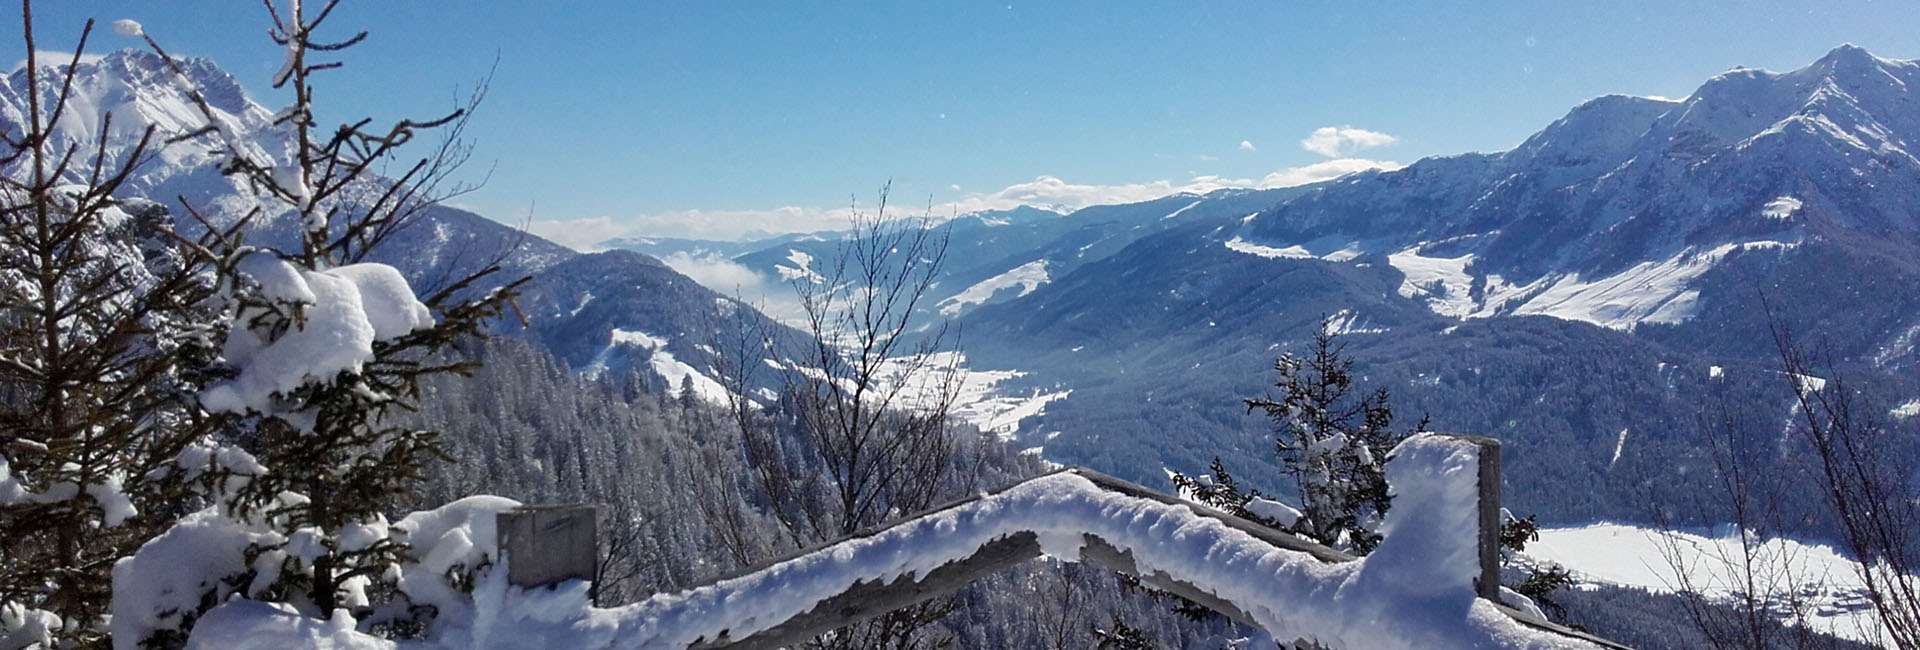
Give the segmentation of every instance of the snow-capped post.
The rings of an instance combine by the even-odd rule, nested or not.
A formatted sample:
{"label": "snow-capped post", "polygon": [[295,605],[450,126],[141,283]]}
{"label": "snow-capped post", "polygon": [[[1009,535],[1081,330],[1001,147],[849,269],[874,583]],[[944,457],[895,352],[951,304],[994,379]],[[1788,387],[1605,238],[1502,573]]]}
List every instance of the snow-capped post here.
{"label": "snow-capped post", "polygon": [[508,582],[513,586],[528,589],[555,585],[570,579],[594,580],[597,567],[598,507],[594,505],[573,504],[569,505],[527,505],[498,513],[496,524],[498,545],[507,564]]}
{"label": "snow-capped post", "polygon": [[1477,594],[1481,597],[1497,603],[1501,602],[1500,585],[1501,554],[1500,535],[1503,521],[1501,514],[1501,446],[1499,440],[1483,436],[1456,434],[1441,434],[1448,438],[1472,444],[1477,448],[1478,466],[1477,488],[1478,492],[1478,553],[1480,569],[1475,585]]}

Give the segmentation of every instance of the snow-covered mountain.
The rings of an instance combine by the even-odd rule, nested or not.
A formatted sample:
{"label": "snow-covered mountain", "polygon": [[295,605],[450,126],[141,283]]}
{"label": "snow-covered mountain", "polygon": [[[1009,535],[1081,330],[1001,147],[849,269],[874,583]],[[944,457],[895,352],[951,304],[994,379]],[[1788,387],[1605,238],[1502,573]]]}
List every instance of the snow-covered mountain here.
{"label": "snow-covered mountain", "polygon": [[1712,78],[1682,102],[1611,95],[1586,102],[1509,152],[1428,159],[1397,171],[1359,173],[1272,208],[1233,232],[1243,243],[1276,249],[1298,246],[1318,255],[1342,249],[1381,254],[1407,277],[1397,293],[1423,301],[1435,312],[1454,318],[1538,314],[1620,328],[1686,322],[1725,305],[1730,296],[1713,294],[1711,274],[1730,266],[1765,275],[1797,255],[1883,257],[1912,273],[1911,256],[1896,252],[1920,244],[1919,160],[1909,151],[1920,138],[1920,117],[1910,109],[1909,83],[1920,82],[1920,62],[1884,60],[1847,44],[1800,70],[1782,73],[1740,68]]}
{"label": "snow-covered mountain", "polygon": [[1853,373],[1868,374],[1898,402],[1920,395],[1911,374],[1920,359],[1920,164],[1911,153],[1920,133],[1908,86],[1920,81],[1920,63],[1882,59],[1846,45],[1804,68],[1783,74],[1742,68],[1714,77],[1683,101],[1611,96],[1586,102],[1509,152],[1428,158],[1396,171],[1362,171],[1237,214],[1206,213],[1203,201],[1167,227],[1129,240],[1118,250],[1033,284],[1006,282],[999,299],[966,311],[961,320],[975,366],[1025,369],[1031,389],[1074,391],[1024,428],[1050,458],[1154,482],[1161,468],[1199,472],[1215,453],[1271,470],[1267,422],[1243,415],[1237,400],[1258,395],[1269,378],[1273,357],[1301,341],[1322,315],[1333,315],[1371,383],[1390,387],[1403,414],[1430,412],[1439,428],[1500,435],[1516,455],[1554,461],[1514,464],[1518,503],[1552,517],[1642,517],[1634,473],[1669,475],[1699,457],[1681,434],[1697,426],[1699,405],[1731,391],[1758,413],[1776,409],[1775,349],[1763,300],[1780,323],[1821,339]]}

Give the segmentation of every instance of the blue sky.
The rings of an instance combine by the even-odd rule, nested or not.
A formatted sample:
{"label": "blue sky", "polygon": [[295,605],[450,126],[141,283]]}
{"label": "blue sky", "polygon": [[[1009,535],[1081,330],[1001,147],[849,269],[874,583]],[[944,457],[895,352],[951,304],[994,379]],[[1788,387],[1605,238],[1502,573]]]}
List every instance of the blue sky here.
{"label": "blue sky", "polygon": [[[475,122],[476,177],[491,165],[489,184],[458,203],[504,222],[532,216],[539,231],[579,245],[615,234],[731,238],[753,231],[807,230],[834,226],[836,211],[892,179],[896,203],[948,212],[1025,201],[1071,206],[1222,185],[1295,182],[1377,163],[1406,163],[1430,155],[1507,149],[1586,98],[1612,93],[1684,97],[1706,78],[1737,65],[1782,70],[1803,66],[1843,41],[1891,58],[1920,58],[1920,10],[1901,2],[1438,2],[1404,3],[1202,2],[491,2],[347,0],[329,23],[336,35],[367,28],[369,41],[346,53],[347,67],[319,80],[323,116],[424,117],[446,107],[498,62],[490,93]],[[271,108],[285,101],[266,86],[280,59],[258,2],[41,0],[37,28],[41,49],[67,49],[83,18],[133,18],[177,53],[213,57]],[[102,24],[93,51],[135,45]],[[1317,153],[1302,142],[1324,127],[1352,127],[1318,139]],[[0,26],[0,42],[19,43],[15,18]]]}

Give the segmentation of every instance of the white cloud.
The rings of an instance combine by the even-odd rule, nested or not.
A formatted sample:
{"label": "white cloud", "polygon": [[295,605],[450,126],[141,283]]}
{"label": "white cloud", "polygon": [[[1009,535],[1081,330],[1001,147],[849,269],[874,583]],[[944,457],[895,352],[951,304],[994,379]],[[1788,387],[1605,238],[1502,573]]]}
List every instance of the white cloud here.
{"label": "white cloud", "polygon": [[1397,170],[1401,165],[1391,161],[1378,161],[1354,158],[1343,158],[1275,171],[1260,178],[1230,178],[1214,175],[1195,176],[1184,183],[1162,180],[1143,183],[1112,185],[1087,185],[1071,183],[1055,177],[1041,176],[1030,182],[1017,184],[991,194],[976,194],[935,209],[935,215],[962,214],[984,210],[1007,209],[1023,205],[1068,212],[1090,206],[1140,202],[1182,192],[1200,194],[1227,188],[1271,189],[1301,185],[1335,178],[1349,173],[1371,169]]}
{"label": "white cloud", "polygon": [[[50,50],[35,50],[34,57],[37,64],[42,67],[55,66],[65,66],[73,60],[73,53],[69,51],[65,52]],[[105,56],[97,53],[83,53],[79,60],[81,64],[88,64],[100,61]],[[24,70],[28,60],[24,57],[19,60],[9,69],[9,73]]]}
{"label": "white cloud", "polygon": [[1249,140],[1244,140],[1239,143],[1238,148],[1241,151],[1256,151],[1255,147]]}
{"label": "white cloud", "polygon": [[1391,161],[1378,161],[1355,158],[1339,158],[1297,167],[1280,170],[1263,177],[1255,187],[1262,189],[1289,187],[1328,180],[1356,172],[1374,169],[1389,171],[1403,167],[1399,163]]}
{"label": "white cloud", "polygon": [[1346,126],[1335,127],[1329,126],[1317,129],[1308,137],[1300,142],[1302,149],[1331,158],[1344,158],[1357,151],[1397,143],[1397,138],[1387,134]]}
{"label": "white cloud", "polygon": [[840,229],[848,224],[849,208],[808,208],[785,206],[763,210],[684,210],[640,215],[622,219],[603,216],[561,221],[534,221],[528,227],[535,234],[578,250],[589,252],[601,249],[601,243],[613,238],[639,236],[671,237],[723,241],[762,237],[770,234]]}
{"label": "white cloud", "polygon": [[[1369,169],[1398,169],[1399,163],[1355,158],[1341,158],[1279,170],[1258,178],[1231,178],[1214,175],[1194,176],[1184,182],[1169,180],[1107,185],[1072,183],[1053,176],[1043,176],[990,193],[973,193],[955,201],[933,205],[930,212],[936,218],[1024,206],[1036,207],[1064,213],[1091,206],[1141,202],[1183,192],[1201,194],[1225,188],[1273,189],[1322,181]],[[529,223],[532,233],[580,251],[599,251],[606,240],[623,237],[649,236],[731,241],[789,233],[844,229],[848,222],[849,208],[805,208],[789,206],[771,209],[718,211],[688,210],[640,215],[619,220],[605,216],[564,221],[546,220]],[[904,211],[890,206],[888,213],[897,216],[921,216],[930,213],[923,206]],[[714,278],[723,278],[727,270],[713,269]],[[870,203],[861,203],[860,210],[872,209]],[[690,266],[698,260],[683,261]]]}
{"label": "white cloud", "polygon": [[527,223],[527,230],[535,235],[578,251],[593,252],[604,249],[599,244],[610,239],[628,236],[636,232],[632,224],[616,221],[609,217],[602,216],[569,220],[534,220]]}
{"label": "white cloud", "polygon": [[762,313],[787,323],[799,325],[805,315],[790,284],[760,274],[745,266],[716,255],[694,256],[684,252],[676,252],[659,259],[671,268],[704,286],[723,295],[744,301]]}
{"label": "white cloud", "polygon": [[659,259],[673,269],[707,287],[729,295],[736,293],[755,297],[763,292],[766,278],[750,268],[717,255],[697,257],[685,252],[676,252]]}

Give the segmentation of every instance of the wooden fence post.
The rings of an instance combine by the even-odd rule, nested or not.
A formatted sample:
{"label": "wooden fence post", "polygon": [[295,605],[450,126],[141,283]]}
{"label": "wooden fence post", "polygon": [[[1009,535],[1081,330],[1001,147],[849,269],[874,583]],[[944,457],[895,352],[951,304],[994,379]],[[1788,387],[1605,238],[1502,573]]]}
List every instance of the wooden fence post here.
{"label": "wooden fence post", "polygon": [[551,586],[570,579],[594,580],[597,567],[597,507],[592,505],[525,505],[496,514],[496,526],[499,548],[507,562],[509,583],[515,587],[530,588]]}
{"label": "wooden fence post", "polygon": [[1445,434],[1450,438],[1475,445],[1478,453],[1477,484],[1478,497],[1477,503],[1479,575],[1475,582],[1476,595],[1497,603],[1501,603],[1501,546],[1500,537],[1503,524],[1501,501],[1501,445],[1499,440],[1486,436],[1454,434]]}

